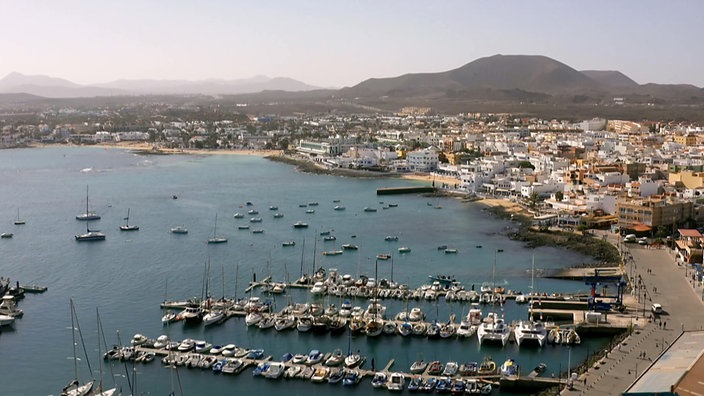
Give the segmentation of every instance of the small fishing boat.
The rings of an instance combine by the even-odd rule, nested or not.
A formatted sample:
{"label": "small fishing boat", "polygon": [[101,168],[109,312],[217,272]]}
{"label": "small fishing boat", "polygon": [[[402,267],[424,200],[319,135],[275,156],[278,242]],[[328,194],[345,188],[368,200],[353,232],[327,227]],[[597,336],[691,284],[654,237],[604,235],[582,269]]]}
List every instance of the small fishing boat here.
{"label": "small fishing boat", "polygon": [[332,251],[328,251],[322,252],[322,255],[327,256],[335,256],[343,254],[343,251],[341,250],[334,250]]}
{"label": "small fishing boat", "polygon": [[372,207],[366,207],[362,210],[365,212],[377,212],[377,209]]}
{"label": "small fishing boat", "polygon": [[284,241],[283,243],[282,241],[282,246],[287,247],[291,246],[295,246],[295,241]]}
{"label": "small fishing boat", "polygon": [[379,254],[375,257],[379,260],[388,260],[392,258],[391,254],[381,253],[383,254]]}
{"label": "small fishing boat", "polygon": [[358,250],[358,245],[350,244],[343,244],[341,247],[345,250]]}
{"label": "small fishing boat", "polygon": [[448,248],[444,250],[445,255],[446,254],[454,254],[458,253],[458,250],[454,248]]}

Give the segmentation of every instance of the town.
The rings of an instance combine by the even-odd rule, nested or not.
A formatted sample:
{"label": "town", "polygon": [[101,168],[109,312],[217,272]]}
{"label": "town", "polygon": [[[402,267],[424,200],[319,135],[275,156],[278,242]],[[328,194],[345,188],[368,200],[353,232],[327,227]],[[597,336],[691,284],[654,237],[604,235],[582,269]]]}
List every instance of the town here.
{"label": "town", "polygon": [[703,127],[697,124],[652,121],[642,122],[597,118],[575,121],[521,117],[508,114],[467,113],[452,115],[437,114],[429,107],[406,107],[394,114],[330,114],[252,115],[247,113],[247,104],[235,103],[227,110],[219,104],[133,103],[119,106],[43,108],[30,111],[22,107],[6,106],[1,122],[0,147],[24,147],[38,145],[118,145],[146,147],[153,152],[199,150],[203,152],[277,150],[290,157],[311,162],[324,169],[364,171],[360,175],[423,174],[438,178],[437,186],[461,194],[502,198],[521,203],[535,214],[535,222],[541,225],[571,228],[609,228],[641,237],[664,238],[679,227],[695,228],[704,222],[700,201],[704,195]]}

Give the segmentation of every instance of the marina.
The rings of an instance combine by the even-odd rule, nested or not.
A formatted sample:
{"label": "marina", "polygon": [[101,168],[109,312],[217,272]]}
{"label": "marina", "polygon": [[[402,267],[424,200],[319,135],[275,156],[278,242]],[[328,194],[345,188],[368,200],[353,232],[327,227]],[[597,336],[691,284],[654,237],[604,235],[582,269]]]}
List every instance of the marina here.
{"label": "marina", "polygon": [[[574,364],[609,342],[609,337],[578,330],[582,343],[575,346],[520,347],[512,340],[506,346],[478,345],[477,336],[459,330],[482,283],[491,279],[494,254],[499,250],[496,285],[504,288],[505,303],[496,307],[509,325],[528,318],[528,306],[515,303],[519,290],[530,290],[530,261],[520,244],[502,235],[511,222],[501,221],[477,207],[452,199],[442,200],[443,211],[427,205],[427,198],[412,194],[395,195],[393,205],[379,203],[376,188],[415,185],[403,180],[350,180],[299,173],[287,166],[248,156],[136,156],[126,151],[85,148],[46,149],[2,152],[7,164],[32,164],[43,172],[5,171],[2,175],[19,188],[16,202],[9,202],[5,217],[15,219],[18,206],[30,221],[14,230],[14,238],[3,244],[5,259],[1,269],[6,276],[49,287],[44,296],[22,300],[23,317],[1,336],[8,354],[36,353],[31,340],[41,339],[59,347],[41,351],[42,360],[61,366],[71,354],[68,300],[73,297],[88,350],[98,343],[94,323],[95,309],[99,307],[108,344],[124,345],[119,334],[166,334],[172,339],[206,340],[215,345],[237,344],[264,350],[274,363],[286,352],[304,354],[314,349],[327,352],[355,350],[366,356],[364,381],[345,390],[353,394],[367,394],[373,371],[384,371],[387,362],[394,361],[387,374],[403,373],[407,387],[411,381],[410,366],[417,360],[448,362],[480,362],[490,354],[498,367],[511,356],[524,368],[548,363],[542,379],[566,370],[568,352]],[[296,329],[297,322],[281,322],[279,332],[271,319],[287,307],[307,304],[311,307],[366,310],[374,296],[371,287],[341,288],[339,284],[313,296],[313,277],[318,268],[337,269],[341,279],[378,283],[377,299],[386,307],[385,321],[397,331],[372,336],[332,321],[303,333]],[[51,370],[37,382],[31,372],[6,361],[0,361],[0,370],[13,375],[22,386],[7,384],[9,394],[54,394],[73,376],[72,369]],[[542,301],[580,299],[589,294],[589,287],[580,281],[538,278],[534,290],[543,296]],[[93,244],[76,244],[71,236],[84,231],[86,225],[73,219],[90,183],[90,208],[102,216],[90,224],[105,231],[106,241]],[[235,383],[225,378],[217,381],[188,370],[179,373],[185,394],[228,393]],[[160,393],[171,388],[169,372],[156,364],[139,366],[137,383],[142,392]],[[536,250],[536,267],[545,270],[584,263],[588,258],[574,253],[544,247]],[[200,307],[201,320],[162,321],[170,312],[175,320],[184,307],[159,308],[158,303],[175,299],[189,300],[195,295],[199,302],[211,300],[210,307]],[[416,334],[395,316],[417,308],[426,315],[417,328],[450,323],[443,337]],[[219,216],[214,228],[215,213],[244,213],[252,209],[265,213],[274,205],[289,221],[262,216],[261,233],[237,232],[239,226],[249,225],[250,216]],[[251,327],[245,324],[248,311],[229,308],[225,302],[249,301],[252,297],[271,307]],[[283,392],[277,382],[240,375],[235,381],[241,391]],[[464,290],[423,290],[423,285],[433,286],[429,274],[455,277]],[[129,207],[139,218],[140,232],[121,233]],[[288,193],[286,198],[280,198],[252,180],[269,180]],[[50,207],[32,203],[32,196],[49,193],[60,198]],[[76,180],[61,176],[73,169],[86,169],[85,163],[94,164],[95,173],[85,172]],[[309,381],[289,381],[286,391],[311,392]],[[385,241],[385,236],[395,236],[413,251],[409,254],[397,254],[400,244]],[[211,312],[224,307],[224,318],[206,322],[204,308]],[[77,366],[80,379],[95,378],[82,359]],[[229,243],[207,244],[209,237],[229,236]],[[306,215],[300,203],[315,203],[315,214]],[[336,240],[324,241],[321,232],[333,229]],[[573,327],[548,317],[545,307],[543,322]],[[333,388],[315,387],[316,394],[335,394]],[[178,180],[178,187],[152,182],[156,180]],[[457,249],[455,254],[444,254],[441,244]],[[345,254],[325,257],[321,252],[339,250]],[[395,209],[365,212],[363,207],[382,208],[389,206]],[[168,231],[178,225],[188,233],[176,234]],[[122,368],[115,362],[108,362],[104,370]],[[40,192],[24,186],[31,180]],[[21,365],[41,364],[33,358]],[[493,386],[493,394],[501,394],[501,386]],[[39,240],[46,249],[32,249]],[[212,263],[208,275],[202,263]],[[231,169],[248,169],[243,175]],[[387,261],[375,257],[387,253]],[[335,199],[326,199],[334,189]],[[126,190],[140,192],[125,196]],[[97,171],[109,167],[111,172]]]}

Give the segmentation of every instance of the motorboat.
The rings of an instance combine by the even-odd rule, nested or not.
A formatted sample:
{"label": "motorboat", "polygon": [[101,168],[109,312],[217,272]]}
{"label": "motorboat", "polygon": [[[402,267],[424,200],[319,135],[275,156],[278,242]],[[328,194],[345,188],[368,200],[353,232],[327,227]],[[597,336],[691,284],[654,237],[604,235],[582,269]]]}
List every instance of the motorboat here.
{"label": "motorboat", "polygon": [[7,315],[4,315],[0,314],[0,326],[8,326],[12,325],[15,321],[15,317]]}
{"label": "motorboat", "polygon": [[408,385],[408,388],[409,392],[416,392],[422,390],[422,388],[424,384],[422,377],[418,375],[412,377]]}
{"label": "motorboat", "polygon": [[485,357],[481,363],[479,365],[477,371],[477,375],[481,376],[484,375],[493,375],[497,373],[496,363],[488,357]]}
{"label": "motorboat", "polygon": [[435,387],[436,392],[439,393],[449,393],[451,389],[452,385],[452,379],[448,377],[440,377]]}
{"label": "motorboat", "polygon": [[171,233],[178,234],[186,234],[188,233],[188,229],[183,225],[179,225],[174,227],[173,227],[170,229]]}
{"label": "motorboat", "polygon": [[367,322],[365,326],[365,334],[368,336],[374,337],[380,335],[383,331],[384,324],[383,320],[377,319],[372,319],[368,321]]}
{"label": "motorboat", "polygon": [[386,384],[386,388],[390,391],[403,391],[405,387],[405,378],[403,374],[396,372],[389,374],[389,376]]}
{"label": "motorboat", "polygon": [[465,383],[464,379],[460,378],[457,378],[452,384],[450,391],[451,394],[456,395],[461,395],[465,393],[466,384]]}
{"label": "motorboat", "polygon": [[284,241],[283,243],[282,241],[282,246],[284,247],[288,247],[295,246],[295,241]]}
{"label": "motorboat", "polygon": [[257,364],[253,370],[251,374],[255,377],[260,376],[264,376],[265,374],[269,369],[271,365],[269,362],[265,361]]}
{"label": "motorboat", "polygon": [[310,379],[312,383],[313,382],[318,383],[324,382],[326,381],[330,371],[330,368],[324,366],[320,366],[316,368],[315,368],[314,372]]}
{"label": "motorboat", "polygon": [[169,335],[161,334],[155,341],[153,347],[156,349],[160,349],[165,348],[167,344],[170,340],[168,336]]}
{"label": "motorboat", "polygon": [[442,372],[441,375],[451,377],[458,373],[458,369],[459,367],[457,362],[451,361],[446,363]]}
{"label": "motorboat", "polygon": [[177,349],[180,352],[188,352],[195,348],[195,340],[187,338],[187,339],[182,340]]}
{"label": "motorboat", "polygon": [[402,246],[403,247],[399,247],[398,250],[399,253],[407,253],[411,252],[411,248],[410,247]]}
{"label": "motorboat", "polygon": [[515,361],[514,359],[509,358],[501,365],[500,370],[500,374],[503,376],[513,376],[518,375],[518,366]]}
{"label": "motorboat", "polygon": [[262,349],[252,349],[246,352],[248,353],[244,356],[248,359],[260,359],[264,354],[264,350]]}
{"label": "motorboat", "polygon": [[283,376],[287,379],[292,378],[296,378],[302,369],[302,367],[296,364],[292,365],[286,369]]}
{"label": "motorboat", "polygon": [[454,324],[450,323],[445,323],[440,325],[439,334],[440,338],[448,338],[454,335],[455,335],[456,331]]}
{"label": "motorboat", "polygon": [[508,341],[510,333],[510,328],[505,322],[503,318],[499,318],[497,314],[491,311],[478,327],[476,332],[480,346],[485,341],[501,343],[502,347],[506,345]]}
{"label": "motorboat", "polygon": [[283,363],[277,362],[273,362],[275,363],[270,363],[269,368],[263,375],[265,378],[270,379],[276,379],[280,378],[283,374],[285,370],[285,367]]}
{"label": "motorboat", "polygon": [[179,315],[174,312],[170,310],[167,310],[165,314],[162,317],[162,323],[164,326],[181,319],[180,315]]}
{"label": "motorboat", "polygon": [[384,260],[384,261],[388,260],[392,258],[391,254],[382,253],[380,254],[379,254],[375,257],[379,260]]}
{"label": "motorboat", "polygon": [[320,282],[316,282],[310,290],[310,293],[314,295],[320,295],[325,293],[327,289],[327,287],[325,283],[321,281]]}
{"label": "motorboat", "polygon": [[236,212],[238,213],[235,213],[233,217],[236,219],[239,219],[244,218],[244,214],[242,213]]}
{"label": "motorboat", "polygon": [[148,337],[142,334],[137,333],[133,336],[130,342],[132,346],[138,346],[144,344],[148,339]]}
{"label": "motorboat", "polygon": [[277,219],[285,217],[283,213],[275,213],[273,216],[273,218]]}
{"label": "motorboat", "polygon": [[5,232],[0,234],[0,238],[4,239],[8,239],[13,237],[14,235],[13,233]]}
{"label": "motorboat", "polygon": [[344,211],[346,209],[345,206],[337,205],[333,208],[336,211]]}
{"label": "motorboat", "polygon": [[345,370],[338,368],[332,368],[329,373],[327,380],[327,382],[331,384],[335,384],[341,382],[343,379],[345,375]]}
{"label": "motorboat", "polygon": [[398,333],[402,336],[407,336],[413,334],[413,326],[411,323],[407,322],[403,322],[399,324],[398,323],[397,329]]}
{"label": "motorboat", "polygon": [[308,224],[304,222],[300,221],[298,221],[292,225],[294,226],[292,227],[297,228],[307,228],[308,226]]}
{"label": "motorboat", "polygon": [[462,320],[464,321],[461,321],[456,331],[457,336],[461,338],[467,338],[473,336],[476,331],[476,327],[472,326],[470,322],[466,320]]}
{"label": "motorboat", "polygon": [[533,344],[542,347],[544,346],[547,340],[547,330],[541,321],[527,320],[525,321],[519,321],[514,330],[514,334],[517,345],[519,346],[527,344]]}
{"label": "motorboat", "polygon": [[327,366],[332,366],[330,367],[338,366],[342,365],[344,363],[345,357],[340,349],[335,349],[325,361],[324,364]]}
{"label": "motorboat", "polygon": [[259,214],[258,210],[254,209],[252,209],[247,212],[248,215],[257,215]]}
{"label": "motorboat", "polygon": [[349,354],[345,357],[344,362],[345,367],[350,368],[355,368],[361,366],[365,359],[363,356],[358,353],[356,354]]}
{"label": "motorboat", "polygon": [[413,307],[409,313],[408,316],[408,320],[412,322],[416,322],[421,321],[425,319],[425,315],[420,307]]}
{"label": "motorboat", "polygon": [[410,372],[414,374],[419,374],[424,372],[428,366],[428,362],[425,361],[421,359],[414,362],[410,367]]}
{"label": "motorboat", "polygon": [[353,386],[359,383],[361,379],[361,377],[359,371],[355,370],[346,370],[345,376],[344,377],[342,381],[344,387],[345,386]]}
{"label": "motorboat", "polygon": [[366,212],[377,212],[377,209],[372,207],[364,207],[363,211]]}
{"label": "motorboat", "polygon": [[427,372],[430,375],[440,375],[442,372],[444,367],[441,362],[436,360],[437,361],[432,361],[429,365]]}
{"label": "motorboat", "polygon": [[341,246],[343,250],[358,250],[358,245],[352,244],[344,244]]}
{"label": "motorboat", "polygon": [[209,353],[213,346],[214,345],[204,340],[196,340],[195,347],[194,349],[196,353]]}
{"label": "motorboat", "polygon": [[382,372],[376,372],[373,377],[371,382],[373,387],[376,388],[382,388],[386,386],[388,379],[386,373]]}
{"label": "motorboat", "polygon": [[319,350],[315,349],[314,349],[309,352],[309,353],[306,359],[305,364],[311,366],[321,362],[324,356]]}
{"label": "motorboat", "polygon": [[23,311],[17,307],[15,301],[14,296],[10,295],[4,295],[0,301],[0,315],[4,315],[14,317],[19,317],[23,316]]}
{"label": "motorboat", "polygon": [[306,316],[299,317],[297,322],[296,327],[299,332],[307,332],[311,330],[312,329],[313,321],[313,316],[308,315]]}
{"label": "motorboat", "polygon": [[187,306],[179,315],[180,319],[183,320],[188,324],[201,323],[203,316],[203,309],[199,306]]}
{"label": "motorboat", "polygon": [[398,241],[399,239],[399,237],[398,236],[388,235],[383,239],[386,241]]}
{"label": "motorboat", "polygon": [[423,392],[428,393],[433,392],[437,386],[438,380],[436,377],[430,377],[425,380],[422,389]]}

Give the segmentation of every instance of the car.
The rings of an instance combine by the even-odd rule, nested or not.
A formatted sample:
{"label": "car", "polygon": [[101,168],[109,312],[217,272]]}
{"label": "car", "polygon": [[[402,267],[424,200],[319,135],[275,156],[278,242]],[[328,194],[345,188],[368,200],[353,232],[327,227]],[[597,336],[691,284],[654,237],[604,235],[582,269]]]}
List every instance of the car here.
{"label": "car", "polygon": [[640,245],[648,245],[649,243],[648,238],[646,237],[642,237],[637,239],[637,243]]}
{"label": "car", "polygon": [[653,303],[651,307],[652,312],[655,314],[661,314],[663,311],[661,304],[657,303]]}
{"label": "car", "polygon": [[637,239],[635,234],[629,234],[624,237],[623,242],[627,243],[636,242]]}

